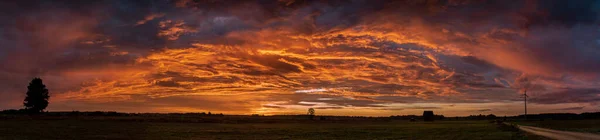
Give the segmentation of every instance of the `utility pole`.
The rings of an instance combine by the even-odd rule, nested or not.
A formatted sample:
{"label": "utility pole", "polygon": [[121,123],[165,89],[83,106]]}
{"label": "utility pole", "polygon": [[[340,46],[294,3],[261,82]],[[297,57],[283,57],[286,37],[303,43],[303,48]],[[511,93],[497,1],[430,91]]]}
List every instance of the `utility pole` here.
{"label": "utility pole", "polygon": [[526,92],[528,91],[526,89],[524,92],[524,96],[523,94],[524,98],[524,110],[525,120],[527,120],[527,97],[528,97]]}

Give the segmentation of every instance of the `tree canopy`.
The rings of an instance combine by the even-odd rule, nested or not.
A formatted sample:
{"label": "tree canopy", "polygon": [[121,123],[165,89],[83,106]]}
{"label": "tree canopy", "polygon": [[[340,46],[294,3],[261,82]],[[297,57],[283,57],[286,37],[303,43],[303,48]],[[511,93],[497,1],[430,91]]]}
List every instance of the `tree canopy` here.
{"label": "tree canopy", "polygon": [[42,112],[48,106],[49,102],[49,92],[45,85],[43,83],[42,79],[38,78],[34,78],[29,84],[27,93],[23,103],[25,107],[26,110],[37,113]]}

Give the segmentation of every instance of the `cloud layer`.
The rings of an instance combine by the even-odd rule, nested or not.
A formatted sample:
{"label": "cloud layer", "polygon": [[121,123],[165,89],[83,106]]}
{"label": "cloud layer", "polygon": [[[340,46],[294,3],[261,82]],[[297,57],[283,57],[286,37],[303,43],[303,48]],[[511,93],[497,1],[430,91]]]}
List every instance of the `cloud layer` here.
{"label": "cloud layer", "polygon": [[314,1],[286,0],[265,2],[261,1],[166,1],[159,0],[141,2],[119,1],[81,2],[77,3],[39,1],[35,2],[2,2],[0,8],[6,9],[0,17],[0,62],[5,65],[0,68],[1,108],[20,107],[28,79],[38,76],[43,78],[52,95],[50,110],[112,110],[134,112],[169,112],[208,111],[241,114],[261,113],[268,114],[289,114],[302,113],[308,108],[313,107],[327,114],[349,115],[379,115],[408,114],[427,109],[439,110],[447,114],[464,115],[478,113],[519,114],[520,94],[527,90],[535,112],[556,111],[594,111],[600,98],[599,77],[600,72],[598,16],[600,1],[523,1],[519,2],[462,0],[416,1]]}

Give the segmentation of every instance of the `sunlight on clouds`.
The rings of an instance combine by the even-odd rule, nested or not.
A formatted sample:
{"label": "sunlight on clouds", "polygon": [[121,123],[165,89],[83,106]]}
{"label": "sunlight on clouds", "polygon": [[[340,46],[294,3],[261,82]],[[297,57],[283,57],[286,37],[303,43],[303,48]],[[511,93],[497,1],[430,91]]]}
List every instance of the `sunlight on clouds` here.
{"label": "sunlight on clouds", "polygon": [[[540,105],[539,109],[545,111],[561,109],[557,104],[568,104],[567,111],[584,110],[588,111],[600,101],[598,35],[596,20],[579,20],[598,18],[585,15],[596,15],[595,11],[582,7],[562,15],[546,14],[540,16],[538,12],[560,10],[560,2],[557,8],[539,4],[536,10],[526,11],[532,6],[521,2],[505,3],[471,1],[449,2],[427,1],[359,1],[345,2],[299,1],[245,2],[215,1],[187,1],[148,1],[136,3],[125,1],[102,1],[98,6],[79,3],[58,10],[53,4],[30,7],[26,4],[7,9],[13,16],[0,17],[11,24],[1,24],[6,34],[0,37],[0,62],[8,66],[0,68],[0,81],[10,81],[0,85],[6,91],[0,91],[0,95],[5,102],[0,107],[13,106],[21,101],[14,93],[19,93],[31,77],[42,77],[52,91],[53,109],[107,109],[137,111],[134,107],[148,104],[144,111],[172,112],[218,111],[240,114],[304,114],[307,108],[316,107],[319,113],[336,115],[375,115],[417,113],[424,109],[435,109],[447,114],[497,113],[516,114],[517,106],[513,106],[524,87],[518,87],[520,79],[528,79],[530,84],[531,102]],[[586,17],[573,19],[567,17]]]}
{"label": "sunlight on clouds", "polygon": [[[171,49],[163,49],[141,58],[137,59],[137,64],[150,64],[148,68],[122,78],[117,78],[113,81],[99,81],[83,88],[79,92],[85,92],[85,96],[70,96],[70,98],[82,98],[108,101],[121,100],[130,100],[132,95],[143,95],[152,98],[162,98],[172,96],[205,95],[235,95],[246,94],[270,96],[304,93],[308,94],[340,96],[353,100],[363,100],[375,103],[397,102],[393,100],[376,99],[380,97],[413,97],[423,100],[440,100],[449,96],[457,96],[461,94],[451,82],[466,82],[456,78],[468,78],[442,66],[432,52],[427,50],[434,48],[432,44],[412,38],[408,39],[401,34],[369,32],[362,32],[366,26],[361,29],[353,29],[349,31],[333,32],[329,34],[318,34],[310,36],[282,36],[277,34],[282,33],[286,34],[290,32],[267,29],[252,33],[243,31],[241,36],[235,32],[228,36],[232,38],[246,40],[253,38],[248,43],[236,45],[222,45],[194,43],[191,48]],[[400,47],[394,47],[408,43],[414,49],[424,48],[425,50],[414,51]],[[274,109],[270,108],[264,108],[257,111],[265,113]],[[322,108],[336,109],[343,108],[337,105]],[[184,23],[174,23],[179,27]],[[290,49],[288,45],[295,46]],[[382,46],[377,44],[388,44]]]}

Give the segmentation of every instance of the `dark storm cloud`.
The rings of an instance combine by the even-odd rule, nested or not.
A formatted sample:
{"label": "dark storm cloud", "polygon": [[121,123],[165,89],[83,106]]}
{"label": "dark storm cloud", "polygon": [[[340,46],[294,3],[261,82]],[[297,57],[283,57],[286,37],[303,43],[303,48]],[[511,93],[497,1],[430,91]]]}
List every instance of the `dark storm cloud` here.
{"label": "dark storm cloud", "polygon": [[559,91],[546,93],[542,94],[538,94],[535,96],[531,96],[529,99],[532,103],[545,104],[570,103],[591,103],[600,101],[600,90],[598,89],[560,89]]}
{"label": "dark storm cloud", "polygon": [[[3,32],[2,45],[0,52],[8,53],[0,56],[5,60],[18,60],[23,62],[16,62],[32,64],[26,69],[23,64],[19,64],[20,67],[3,67],[10,69],[19,69],[19,71],[27,71],[27,69],[39,69],[44,71],[33,72],[32,75],[39,75],[46,71],[58,70],[66,68],[93,66],[98,67],[109,64],[130,64],[135,58],[139,52],[134,52],[130,54],[124,54],[132,47],[143,44],[135,41],[143,35],[148,35],[148,33],[132,34],[135,30],[126,26],[132,21],[127,20],[144,16],[150,7],[155,6],[152,2],[144,3],[134,3],[122,1],[115,2],[103,1],[76,2],[60,1],[55,2],[45,1],[15,1],[11,2],[2,2],[5,20],[1,23],[4,29],[9,31]],[[145,41],[156,40],[155,33],[151,33],[153,37]],[[123,54],[122,57],[110,57],[117,54]],[[32,57],[24,57],[25,53],[29,56],[39,56],[38,58]],[[132,36],[120,36],[124,34],[130,34]],[[158,44],[152,41],[152,45]]]}
{"label": "dark storm cloud", "polygon": [[527,21],[525,26],[540,26],[557,24],[569,27],[574,26],[578,24],[595,24],[598,19],[600,10],[598,10],[599,4],[597,0],[588,0],[570,1],[552,0],[547,1],[541,1],[526,3],[528,10],[535,11],[526,13]]}

